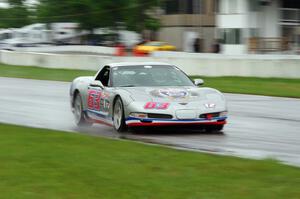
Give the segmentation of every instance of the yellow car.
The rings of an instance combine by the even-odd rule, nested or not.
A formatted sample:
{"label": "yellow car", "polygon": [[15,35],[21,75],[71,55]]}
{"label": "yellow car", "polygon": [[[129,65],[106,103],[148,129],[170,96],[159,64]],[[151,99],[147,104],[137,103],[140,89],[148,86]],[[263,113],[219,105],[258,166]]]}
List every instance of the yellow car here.
{"label": "yellow car", "polygon": [[151,41],[140,45],[137,45],[134,49],[135,52],[141,54],[148,54],[154,51],[172,51],[176,50],[176,47],[165,42],[155,41]]}

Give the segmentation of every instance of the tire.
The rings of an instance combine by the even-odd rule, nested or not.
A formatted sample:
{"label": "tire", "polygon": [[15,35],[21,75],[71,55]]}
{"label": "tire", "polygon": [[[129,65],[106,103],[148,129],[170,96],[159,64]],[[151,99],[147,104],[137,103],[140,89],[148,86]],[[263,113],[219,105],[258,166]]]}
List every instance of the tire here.
{"label": "tire", "polygon": [[224,126],[225,125],[211,125],[209,126],[208,126],[205,128],[206,132],[211,133],[218,133],[222,131]]}
{"label": "tire", "polygon": [[123,132],[127,130],[127,127],[125,123],[124,108],[123,103],[120,97],[117,97],[117,99],[115,101],[113,109],[113,125],[115,130],[119,132]]}
{"label": "tire", "polygon": [[74,113],[75,122],[77,126],[91,126],[92,124],[92,123],[87,121],[85,115],[83,111],[82,100],[80,93],[78,93],[75,95],[74,104],[74,108],[73,115]]}

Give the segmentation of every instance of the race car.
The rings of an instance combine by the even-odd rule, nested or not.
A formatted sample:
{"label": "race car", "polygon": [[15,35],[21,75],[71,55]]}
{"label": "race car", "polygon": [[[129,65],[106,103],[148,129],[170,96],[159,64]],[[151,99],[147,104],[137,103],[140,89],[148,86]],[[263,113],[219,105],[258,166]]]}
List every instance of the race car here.
{"label": "race car", "polygon": [[176,47],[172,45],[165,42],[157,41],[151,41],[143,44],[138,45],[132,50],[136,53],[143,54],[148,54],[154,51],[175,51],[176,49]]}
{"label": "race car", "polygon": [[73,80],[70,89],[70,99],[72,111],[75,117],[75,121],[77,125],[90,125],[94,123],[99,123],[113,126],[116,131],[121,132],[126,131],[128,127],[173,126],[177,126],[194,127],[208,131],[221,131],[226,123],[227,115],[227,108],[226,101],[222,93],[215,89],[203,87],[198,87],[203,84],[203,79],[196,79],[193,81],[182,71],[177,67],[171,64],[146,62],[136,63],[126,63],[114,63],[106,65],[99,70],[94,77],[90,76],[79,77]]}

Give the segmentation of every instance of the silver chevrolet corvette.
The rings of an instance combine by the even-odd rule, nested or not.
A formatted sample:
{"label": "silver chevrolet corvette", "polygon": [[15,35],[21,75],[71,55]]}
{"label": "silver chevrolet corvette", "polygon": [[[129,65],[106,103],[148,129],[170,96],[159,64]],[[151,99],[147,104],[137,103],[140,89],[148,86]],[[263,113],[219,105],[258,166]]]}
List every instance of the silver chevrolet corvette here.
{"label": "silver chevrolet corvette", "polygon": [[119,132],[126,131],[128,127],[170,126],[181,126],[183,125],[208,131],[221,131],[226,123],[227,115],[227,108],[225,99],[222,93],[215,89],[198,86],[203,84],[203,80],[198,79],[191,81],[187,75],[175,66],[164,63],[140,62],[142,63],[118,63],[108,64],[98,71],[94,77],[90,76],[79,77],[72,81],[70,92],[70,98],[72,110],[77,125],[90,125],[94,123],[100,123],[112,126]]}

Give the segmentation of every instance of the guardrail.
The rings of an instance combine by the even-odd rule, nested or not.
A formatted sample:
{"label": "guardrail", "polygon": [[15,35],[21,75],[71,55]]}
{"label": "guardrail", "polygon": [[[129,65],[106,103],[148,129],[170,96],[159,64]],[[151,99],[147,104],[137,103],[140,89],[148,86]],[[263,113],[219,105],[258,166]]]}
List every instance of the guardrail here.
{"label": "guardrail", "polygon": [[150,57],[103,56],[91,55],[53,54],[47,53],[34,53],[24,52],[0,51],[0,62],[13,65],[34,66],[53,68],[80,69],[93,70],[98,70],[106,64],[114,62],[144,62],[148,61],[155,62],[166,62],[178,66],[189,75],[212,76],[241,76],[264,77],[296,78],[300,78],[300,56],[294,55],[249,55],[229,56],[218,54],[203,54],[191,53],[169,52],[159,52],[155,53]]}
{"label": "guardrail", "polygon": [[12,48],[12,50],[20,52],[31,52],[44,53],[42,52],[49,53],[62,53],[66,52],[66,53],[70,52],[87,53],[92,53],[106,55],[114,55],[116,52],[116,48],[114,47],[93,46],[82,45],[64,45],[60,46],[51,46],[31,47],[16,47]]}

